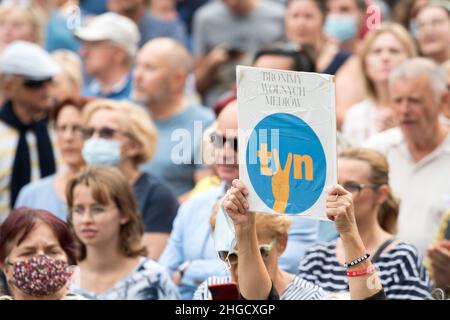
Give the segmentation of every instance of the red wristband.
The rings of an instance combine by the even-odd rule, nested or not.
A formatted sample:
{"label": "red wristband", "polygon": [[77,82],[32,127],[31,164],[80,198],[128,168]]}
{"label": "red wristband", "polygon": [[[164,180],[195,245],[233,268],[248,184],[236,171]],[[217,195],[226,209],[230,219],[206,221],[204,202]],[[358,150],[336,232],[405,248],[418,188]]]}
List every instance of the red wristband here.
{"label": "red wristband", "polygon": [[361,276],[372,273],[375,271],[375,267],[373,264],[368,267],[364,269],[355,270],[351,271],[347,271],[347,276],[350,277],[354,277]]}

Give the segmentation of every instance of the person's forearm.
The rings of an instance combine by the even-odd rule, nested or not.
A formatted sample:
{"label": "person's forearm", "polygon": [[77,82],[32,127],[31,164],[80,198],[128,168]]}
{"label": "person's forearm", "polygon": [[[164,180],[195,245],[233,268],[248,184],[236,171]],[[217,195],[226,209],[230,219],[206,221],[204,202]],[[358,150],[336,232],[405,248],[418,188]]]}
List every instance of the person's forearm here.
{"label": "person's forearm", "polygon": [[[350,295],[352,299],[357,300],[365,299],[375,294],[381,290],[379,278],[375,271],[372,273],[355,277],[348,277],[348,281],[350,290]],[[356,232],[341,235],[345,253],[345,259],[347,263],[365,255],[367,253],[364,245],[358,233]],[[348,271],[364,269],[369,267],[372,265],[370,258],[354,266],[348,268]]]}
{"label": "person's forearm", "polygon": [[252,300],[264,300],[268,298],[272,286],[272,282],[266,269],[260,253],[257,239],[256,230],[236,230],[236,234],[239,247],[239,256],[238,273],[240,293],[245,299]]}

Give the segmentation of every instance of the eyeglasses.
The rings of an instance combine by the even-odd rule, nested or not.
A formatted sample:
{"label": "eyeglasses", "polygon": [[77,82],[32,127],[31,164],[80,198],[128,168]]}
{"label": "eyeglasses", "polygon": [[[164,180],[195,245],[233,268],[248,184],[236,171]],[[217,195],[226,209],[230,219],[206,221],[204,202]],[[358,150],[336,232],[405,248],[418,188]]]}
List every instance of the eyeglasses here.
{"label": "eyeglasses", "polygon": [[29,89],[36,90],[34,89],[39,89],[46,85],[47,84],[52,82],[54,80],[51,78],[46,78],[48,79],[37,80],[29,79],[25,79],[23,82],[23,86]]}
{"label": "eyeglasses", "polygon": [[343,184],[344,189],[345,189],[353,194],[357,194],[363,190],[361,189],[369,188],[375,190],[379,188],[381,186],[378,184],[362,184],[351,182]]}
{"label": "eyeglasses", "polygon": [[[234,250],[229,252],[227,251],[219,251],[218,254],[219,258],[224,262],[228,264],[229,267],[238,263],[238,250]],[[272,240],[270,244],[264,244],[259,246],[260,253],[263,259],[266,259],[270,253],[277,241],[276,237],[275,239]]]}
{"label": "eyeglasses", "polygon": [[232,137],[226,137],[216,132],[210,135],[210,140],[216,148],[221,149],[222,149],[227,142],[231,145],[232,145],[234,151],[237,152],[238,150],[238,138],[236,137],[230,138]]}
{"label": "eyeglasses", "polygon": [[97,132],[100,138],[107,139],[112,139],[115,135],[117,133],[121,133],[124,135],[131,137],[132,136],[128,133],[120,130],[107,127],[103,127],[98,129],[94,128],[83,128],[81,129],[83,136],[84,139],[88,139],[90,138]]}

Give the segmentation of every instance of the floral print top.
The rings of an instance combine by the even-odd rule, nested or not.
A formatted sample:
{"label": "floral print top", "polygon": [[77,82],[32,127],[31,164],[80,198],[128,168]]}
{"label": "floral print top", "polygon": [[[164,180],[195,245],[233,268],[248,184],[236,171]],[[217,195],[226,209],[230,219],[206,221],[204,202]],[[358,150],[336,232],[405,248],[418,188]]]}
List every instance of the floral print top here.
{"label": "floral print top", "polygon": [[124,278],[118,282],[112,287],[101,293],[97,293],[85,290],[72,283],[71,291],[88,299],[97,300],[174,300],[179,299],[179,295],[178,290],[163,267],[155,261],[147,258],[142,257],[135,269]]}

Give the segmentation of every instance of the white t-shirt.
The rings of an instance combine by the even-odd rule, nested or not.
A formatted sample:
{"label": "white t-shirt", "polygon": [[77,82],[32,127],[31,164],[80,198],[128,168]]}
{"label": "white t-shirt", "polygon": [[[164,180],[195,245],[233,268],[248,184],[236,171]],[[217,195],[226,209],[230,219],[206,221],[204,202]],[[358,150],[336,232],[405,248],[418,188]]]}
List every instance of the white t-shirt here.
{"label": "white t-shirt", "polygon": [[436,234],[441,217],[450,207],[450,133],[436,149],[420,161],[416,162],[411,155],[402,132],[399,128],[393,128],[374,136],[366,142],[364,146],[377,150],[386,156],[390,167],[390,182],[394,195],[400,199],[400,211],[398,223],[399,231],[399,238],[414,245],[424,254],[428,245],[430,245]]}

